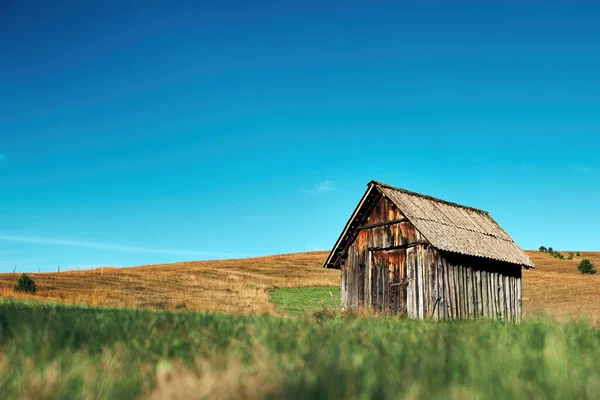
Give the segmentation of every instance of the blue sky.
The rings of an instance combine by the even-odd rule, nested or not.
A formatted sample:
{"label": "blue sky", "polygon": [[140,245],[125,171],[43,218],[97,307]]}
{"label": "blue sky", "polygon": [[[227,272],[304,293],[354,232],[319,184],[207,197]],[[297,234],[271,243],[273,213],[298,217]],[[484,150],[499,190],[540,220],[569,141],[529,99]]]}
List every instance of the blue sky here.
{"label": "blue sky", "polygon": [[201,259],[241,257],[331,248],[371,178],[487,210],[523,248],[550,246],[561,249],[599,250],[600,140],[600,9],[591,2],[419,2],[220,2],[194,5],[142,2],[64,2],[0,1],[0,271],[34,271],[99,266],[119,266]]}

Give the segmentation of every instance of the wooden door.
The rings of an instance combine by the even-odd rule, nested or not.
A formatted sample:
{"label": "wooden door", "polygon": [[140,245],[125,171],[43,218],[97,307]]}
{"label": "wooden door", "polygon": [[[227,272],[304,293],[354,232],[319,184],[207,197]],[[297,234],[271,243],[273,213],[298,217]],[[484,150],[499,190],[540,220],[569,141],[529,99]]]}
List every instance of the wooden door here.
{"label": "wooden door", "polygon": [[388,312],[406,314],[406,299],[407,287],[405,283],[406,275],[406,249],[396,249],[394,250],[381,250],[371,251],[371,296],[373,309],[379,312]]}

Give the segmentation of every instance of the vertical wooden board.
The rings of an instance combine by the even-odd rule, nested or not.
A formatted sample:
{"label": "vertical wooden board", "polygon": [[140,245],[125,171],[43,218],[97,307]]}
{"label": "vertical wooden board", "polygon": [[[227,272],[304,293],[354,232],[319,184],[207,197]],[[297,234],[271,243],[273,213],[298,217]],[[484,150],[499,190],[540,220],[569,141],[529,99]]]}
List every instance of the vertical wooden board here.
{"label": "vertical wooden board", "polygon": [[352,304],[352,298],[353,276],[353,254],[352,250],[348,250],[347,267],[346,269],[347,275],[346,285],[347,289],[347,299],[346,297],[347,308],[351,310]]}
{"label": "vertical wooden board", "polygon": [[479,302],[480,292],[479,294],[478,270],[473,268],[472,275],[473,292],[474,296],[473,303],[475,318],[481,318],[481,314],[479,311]]}
{"label": "vertical wooden board", "polygon": [[[503,315],[505,315],[498,311],[502,305],[502,300],[499,295],[497,298],[496,296],[496,301],[494,304],[494,309],[495,309],[497,314]],[[494,276],[499,277],[503,276],[502,275],[502,274],[498,272],[494,272]],[[496,293],[500,293],[497,289],[495,292]],[[496,282],[498,282],[498,278],[497,277]]]}
{"label": "vertical wooden board", "polygon": [[520,322],[520,318],[521,312],[519,302],[519,292],[518,294],[519,279],[516,275],[514,278],[514,283],[515,287],[514,291],[515,299],[515,322],[518,323]]}
{"label": "vertical wooden board", "polygon": [[390,312],[397,314],[398,312],[398,306],[399,296],[398,294],[399,288],[396,284],[400,281],[398,280],[399,272],[399,267],[398,262],[399,260],[398,251],[391,251],[389,254],[389,258],[388,262],[389,268],[389,277],[390,307]]}
{"label": "vertical wooden board", "polygon": [[462,318],[466,319],[469,317],[467,311],[467,292],[466,285],[465,270],[465,266],[461,264],[460,269],[460,275],[459,273],[460,279],[460,313]]}
{"label": "vertical wooden board", "polygon": [[[401,254],[400,263],[400,281],[402,282],[407,279],[407,267],[406,254],[406,250],[402,250]],[[400,312],[406,316],[407,311],[406,307],[407,301],[407,294],[408,290],[406,285],[404,285],[399,289],[401,289],[400,296]]]}
{"label": "vertical wooden board", "polygon": [[471,286],[473,297],[473,305],[472,303],[474,319],[475,318],[479,318],[480,316],[478,312],[477,305],[477,299],[476,278],[476,269],[473,268],[471,271]]}
{"label": "vertical wooden board", "polygon": [[443,283],[443,302],[444,318],[447,320],[451,319],[451,315],[449,309],[450,306],[449,301],[449,295],[448,272],[448,266],[444,257],[442,257],[441,262],[441,266],[443,277],[442,275]]}
{"label": "vertical wooden board", "polygon": [[453,265],[451,267],[451,281],[452,287],[453,309],[453,314],[455,319],[459,319],[460,318],[459,309],[459,300],[457,294],[457,266]]}
{"label": "vertical wooden board", "polygon": [[340,292],[341,298],[341,305],[344,310],[347,306],[346,301],[346,273],[344,268],[342,268],[341,273],[341,288]]}
{"label": "vertical wooden board", "polygon": [[359,276],[359,272],[358,274],[359,268],[359,255],[357,250],[354,255],[353,276],[353,295],[352,304],[354,308],[358,308],[358,302]]}
{"label": "vertical wooden board", "polygon": [[454,319],[455,317],[453,310],[454,305],[453,298],[452,272],[452,266],[448,263],[445,258],[443,262],[444,264],[444,268],[446,272],[447,303],[448,319]]}
{"label": "vertical wooden board", "polygon": [[420,295],[419,290],[419,286],[420,282],[419,275],[417,260],[416,248],[413,246],[411,253],[411,261],[414,281],[413,290],[414,290],[413,295],[413,313],[414,311],[413,317],[418,319],[419,315],[419,297]]}
{"label": "vertical wooden board", "polygon": [[420,247],[416,247],[416,262],[418,274],[418,317],[423,319],[424,313],[424,286],[423,275],[424,277],[423,268],[424,265]]}
{"label": "vertical wooden board", "polygon": [[465,287],[466,293],[465,297],[466,303],[466,311],[468,318],[473,318],[472,305],[472,292],[470,284],[471,278],[470,271],[471,273],[471,269],[468,265],[465,269]]}
{"label": "vertical wooden board", "polygon": [[489,318],[489,305],[488,307],[489,296],[487,284],[488,284],[488,272],[484,270],[481,271],[482,289],[482,313],[485,318]]}
{"label": "vertical wooden board", "polygon": [[436,250],[432,249],[432,266],[434,277],[434,319],[437,320],[441,320],[440,311],[440,300],[438,300],[440,293],[441,288],[439,280],[440,280],[438,263],[439,255]]}
{"label": "vertical wooden board", "polygon": [[517,321],[516,302],[516,279],[513,275],[510,279],[511,281],[511,310],[512,308],[511,315],[512,321],[515,322]]}
{"label": "vertical wooden board", "polygon": [[502,317],[503,321],[506,317],[505,303],[504,290],[504,277],[502,273],[498,273],[499,297],[499,305],[500,313]]}
{"label": "vertical wooden board", "polygon": [[365,254],[366,261],[365,282],[365,308],[369,309],[372,305],[372,298],[371,296],[372,292],[371,288],[372,268],[372,252],[368,250]]}
{"label": "vertical wooden board", "polygon": [[413,276],[413,305],[412,303],[413,311],[413,317],[418,319],[419,315],[419,306],[418,308],[420,292],[419,291],[419,287],[420,281],[417,260],[417,255],[416,248],[413,247],[411,253],[411,261]]}
{"label": "vertical wooden board", "polygon": [[417,249],[413,247],[413,251],[411,253],[411,258],[413,263],[414,273],[414,280],[415,284],[414,289],[414,305],[415,318],[419,318],[420,315],[419,310],[420,286],[420,275],[418,259]]}
{"label": "vertical wooden board", "polygon": [[429,312],[429,298],[430,300],[429,291],[429,282],[428,265],[428,261],[425,246],[421,244],[419,247],[421,255],[422,263],[423,287],[423,318],[427,316]]}
{"label": "vertical wooden board", "polygon": [[522,279],[519,275],[519,277],[517,277],[517,308],[518,322],[522,322]]}
{"label": "vertical wooden board", "polygon": [[511,321],[516,323],[517,319],[516,306],[516,279],[514,276],[510,275],[509,279],[510,283],[511,293]]}
{"label": "vertical wooden board", "polygon": [[456,300],[456,310],[457,318],[463,318],[461,307],[462,301],[460,287],[460,271],[461,267],[458,265],[454,267],[455,294]]}
{"label": "vertical wooden board", "polygon": [[512,321],[512,307],[511,290],[511,286],[510,277],[507,273],[504,280],[505,282],[505,293],[507,308],[506,306],[507,315],[507,319],[508,321]]}
{"label": "vertical wooden board", "polygon": [[348,253],[347,264],[347,279],[346,283],[347,287],[347,305],[349,310],[352,306],[352,299],[353,277],[354,274],[353,267],[354,262],[353,257],[353,253],[351,249]]}
{"label": "vertical wooden board", "polygon": [[391,301],[390,303],[390,292],[389,269],[389,265],[387,262],[383,265],[382,272],[382,285],[384,301],[383,302],[383,310],[385,313],[389,313]]}
{"label": "vertical wooden board", "polygon": [[376,261],[374,277],[374,283],[375,281],[374,288],[375,306],[375,310],[379,312],[381,310],[381,306],[382,300],[380,292],[380,279],[381,281],[380,272],[381,271],[379,261],[376,257]]}
{"label": "vertical wooden board", "polygon": [[488,290],[490,298],[489,299],[489,310],[490,318],[495,319],[496,319],[496,308],[495,304],[496,304],[494,288],[493,281],[494,283],[495,272],[490,272],[489,275]]}
{"label": "vertical wooden board", "polygon": [[376,310],[378,305],[377,290],[376,291],[377,283],[377,273],[378,269],[377,264],[377,259],[372,252],[372,263],[370,280],[370,284],[369,291],[370,289],[371,307],[374,310]]}
{"label": "vertical wooden board", "polygon": [[349,251],[348,258],[348,309],[354,307],[354,282],[356,279],[356,270],[354,267],[354,249],[351,254]]}
{"label": "vertical wooden board", "polygon": [[469,318],[468,311],[467,295],[466,276],[466,266],[462,265],[464,266],[461,266],[461,290],[462,306],[463,318],[467,319]]}
{"label": "vertical wooden board", "polygon": [[503,319],[504,315],[503,314],[503,294],[501,274],[499,272],[497,275],[497,287],[498,299],[497,303],[498,307],[497,311],[498,317],[499,319]]}
{"label": "vertical wooden board", "polygon": [[430,306],[429,311],[432,318],[435,318],[435,314],[437,314],[436,308],[437,308],[436,302],[437,292],[437,280],[435,268],[435,254],[434,249],[430,246],[427,247],[428,255],[428,261],[429,283],[429,295],[428,297]]}
{"label": "vertical wooden board", "polygon": [[494,290],[494,283],[496,278],[495,278],[497,274],[496,272],[490,271],[489,276],[488,289],[490,298],[489,299],[489,314],[491,319],[497,319],[497,317],[496,313],[497,309],[496,304],[497,304],[497,300],[495,296],[496,292]]}
{"label": "vertical wooden board", "polygon": [[489,293],[488,289],[489,277],[489,271],[485,270],[481,270],[480,275],[481,273],[481,295],[482,305],[481,310],[483,318],[489,318],[490,313],[489,310]]}
{"label": "vertical wooden board", "polygon": [[488,318],[493,319],[494,319],[494,299],[492,291],[492,286],[493,274],[492,270],[487,273],[486,287],[486,291],[488,296],[486,306],[487,304],[487,314]]}
{"label": "vertical wooden board", "polygon": [[506,320],[506,298],[504,290],[504,276],[503,274],[499,272],[498,275],[498,307],[499,313],[502,317],[502,320]]}
{"label": "vertical wooden board", "polygon": [[490,276],[490,285],[491,307],[491,318],[496,319],[497,319],[497,291],[495,283],[496,281],[496,273],[491,271]]}
{"label": "vertical wooden board", "polygon": [[469,319],[471,318],[469,311],[469,302],[468,281],[468,266],[464,265],[466,266],[463,266],[463,277],[464,305],[464,310],[466,318]]}
{"label": "vertical wooden board", "polygon": [[358,303],[359,307],[363,307],[364,305],[364,296],[365,264],[361,261],[359,262],[358,269]]}
{"label": "vertical wooden board", "polygon": [[414,288],[414,283],[413,268],[411,260],[412,249],[408,248],[406,252],[407,280],[406,291],[407,289],[407,301],[406,305],[407,311],[407,316],[411,317],[415,316],[413,314],[414,310],[413,306]]}
{"label": "vertical wooden board", "polygon": [[448,266],[444,257],[442,257],[441,261],[441,265],[443,276],[443,295],[444,315],[446,320],[451,319],[451,314],[449,309],[450,305],[449,296],[448,270]]}
{"label": "vertical wooden board", "polygon": [[475,280],[476,302],[476,311],[479,319],[483,317],[481,310],[481,300],[482,302],[481,295],[481,287],[480,270],[476,269],[474,272],[475,276]]}
{"label": "vertical wooden board", "polygon": [[498,315],[498,319],[502,319],[505,317],[502,313],[502,295],[501,297],[502,291],[502,286],[500,282],[501,280],[501,275],[497,273],[496,275],[496,279],[494,279],[494,284],[496,285],[496,289],[495,292],[497,297],[496,298],[496,304],[497,308],[496,313]]}
{"label": "vertical wooden board", "polygon": [[514,317],[513,298],[515,296],[512,296],[513,290],[513,284],[511,276],[507,274],[507,302],[508,306],[507,308],[508,320],[512,322]]}
{"label": "vertical wooden board", "polygon": [[477,286],[477,310],[479,317],[480,318],[486,317],[483,313],[483,298],[482,287],[481,270],[478,269],[476,272]]}
{"label": "vertical wooden board", "polygon": [[384,278],[383,276],[385,273],[383,268],[380,264],[378,274],[378,296],[380,300],[379,303],[379,312],[383,312],[385,308],[386,302],[384,288]]}
{"label": "vertical wooden board", "polygon": [[457,269],[456,266],[449,264],[450,274],[451,293],[452,299],[452,310],[454,320],[459,318],[458,307],[457,287],[456,286],[457,281],[456,278]]}
{"label": "vertical wooden board", "polygon": [[488,300],[487,284],[488,280],[488,275],[487,271],[480,271],[481,281],[481,315],[484,319],[485,318],[489,316],[487,312],[488,310],[487,300]]}
{"label": "vertical wooden board", "polygon": [[516,279],[515,277],[511,275],[510,278],[510,298],[511,318],[512,322],[517,322],[517,309],[516,302],[515,300],[517,296],[516,291],[516,287],[515,285]]}
{"label": "vertical wooden board", "polygon": [[438,254],[437,261],[438,280],[439,292],[439,298],[438,305],[439,309],[438,312],[441,321],[447,319],[446,311],[445,294],[445,286],[444,271],[442,259],[441,255]]}
{"label": "vertical wooden board", "polygon": [[465,270],[463,265],[460,265],[458,268],[459,286],[458,284],[459,292],[459,296],[460,302],[459,300],[460,308],[460,316],[463,320],[467,318],[466,311],[466,303],[465,305],[466,298],[465,287],[464,274],[464,270]]}
{"label": "vertical wooden board", "polygon": [[410,317],[411,309],[411,305],[410,307],[412,297],[411,284],[412,275],[410,270],[409,249],[407,249],[405,255],[405,265],[406,267],[405,272],[406,276],[405,279],[407,283],[404,287],[405,291],[406,303],[405,301],[406,315]]}
{"label": "vertical wooden board", "polygon": [[435,296],[434,300],[434,304],[435,320],[441,320],[442,318],[440,311],[441,293],[442,289],[440,283],[441,275],[440,277],[439,263],[440,254],[433,248],[433,257],[434,279],[435,291],[434,289]]}

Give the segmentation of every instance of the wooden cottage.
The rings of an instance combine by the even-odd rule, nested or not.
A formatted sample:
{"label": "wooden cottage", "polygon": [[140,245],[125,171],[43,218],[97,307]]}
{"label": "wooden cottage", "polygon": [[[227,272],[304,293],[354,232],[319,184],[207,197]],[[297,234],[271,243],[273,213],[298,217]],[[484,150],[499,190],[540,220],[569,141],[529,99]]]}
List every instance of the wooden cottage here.
{"label": "wooden cottage", "polygon": [[464,318],[498,318],[517,322],[521,320],[522,300],[522,268],[534,267],[533,263],[511,238],[485,211],[445,201],[372,181],[325,262],[324,267],[341,269],[341,301],[344,308],[366,307],[380,311],[404,314],[413,318],[453,319]]}

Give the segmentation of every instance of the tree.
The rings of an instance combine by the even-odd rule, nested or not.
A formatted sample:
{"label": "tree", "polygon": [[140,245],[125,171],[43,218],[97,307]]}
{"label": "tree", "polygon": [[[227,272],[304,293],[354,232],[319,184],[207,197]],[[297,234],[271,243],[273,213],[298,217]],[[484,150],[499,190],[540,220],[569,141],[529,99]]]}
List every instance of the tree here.
{"label": "tree", "polygon": [[568,255],[568,259],[571,260],[574,258],[574,254],[573,252],[569,252]]}
{"label": "tree", "polygon": [[551,247],[550,246],[547,250],[548,253],[553,254],[554,252],[553,248]]}
{"label": "tree", "polygon": [[593,265],[590,260],[586,258],[582,260],[578,266],[578,270],[583,274],[594,274],[597,272],[596,271]]}
{"label": "tree", "polygon": [[23,273],[14,288],[17,291],[21,291],[32,294],[36,292],[37,288],[36,284],[35,283],[27,274]]}
{"label": "tree", "polygon": [[539,249],[540,252],[546,252],[548,251],[546,247],[545,246],[541,246]]}

